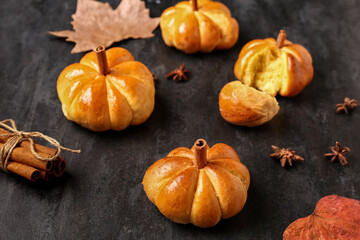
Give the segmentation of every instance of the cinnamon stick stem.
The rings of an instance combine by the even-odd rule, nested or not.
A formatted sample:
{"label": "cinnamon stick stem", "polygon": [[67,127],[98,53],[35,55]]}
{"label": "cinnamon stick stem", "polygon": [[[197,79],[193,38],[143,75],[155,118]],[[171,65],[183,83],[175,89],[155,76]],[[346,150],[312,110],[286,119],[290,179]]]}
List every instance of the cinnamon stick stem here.
{"label": "cinnamon stick stem", "polygon": [[7,170],[8,170],[27,179],[31,181],[35,181],[41,177],[40,171],[39,170],[29,166],[15,162],[9,162],[7,166]]}
{"label": "cinnamon stick stem", "polygon": [[280,30],[277,40],[276,44],[278,48],[282,48],[284,45],[285,41],[287,37],[287,35],[285,31],[286,30],[281,29],[283,30]]}
{"label": "cinnamon stick stem", "polygon": [[201,169],[205,167],[207,163],[207,144],[205,140],[203,139],[198,139],[195,143],[194,148],[195,146],[195,155],[196,165],[198,169]]}
{"label": "cinnamon stick stem", "polygon": [[104,46],[99,46],[93,51],[95,51],[97,58],[99,68],[99,72],[101,75],[105,75],[109,73],[108,63],[107,60],[105,48]]}
{"label": "cinnamon stick stem", "polygon": [[192,3],[192,10],[194,11],[198,11],[198,7],[197,0],[190,0]]}

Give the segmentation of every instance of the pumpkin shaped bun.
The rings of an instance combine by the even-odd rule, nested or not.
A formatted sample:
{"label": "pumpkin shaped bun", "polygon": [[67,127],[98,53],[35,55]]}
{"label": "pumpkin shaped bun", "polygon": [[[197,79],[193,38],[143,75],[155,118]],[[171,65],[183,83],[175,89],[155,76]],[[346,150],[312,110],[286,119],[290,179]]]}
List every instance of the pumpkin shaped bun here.
{"label": "pumpkin shaped bun", "polygon": [[300,93],[311,81],[313,77],[313,73],[312,58],[309,52],[302,46],[298,44],[294,44],[286,39],[286,34],[284,30],[281,30],[277,40],[272,38],[252,40],[243,47],[239,55],[239,57],[235,65],[234,70],[236,77],[246,85],[254,87],[271,95],[274,96],[278,93],[283,96],[288,97],[294,96]]}
{"label": "pumpkin shaped bun", "polygon": [[179,50],[189,54],[197,52],[209,52],[215,50],[229,49],[235,44],[238,38],[239,30],[239,26],[236,20],[232,18],[229,9],[223,4],[219,2],[214,2],[210,0],[192,0],[181,2],[165,10],[162,14],[160,20],[160,25],[164,42],[169,46],[173,46]]}
{"label": "pumpkin shaped bun", "polygon": [[191,223],[199,227],[210,227],[215,225],[219,222],[221,218],[229,218],[235,215],[241,211],[247,199],[247,192],[250,182],[249,170],[243,165],[234,149],[227,145],[221,143],[215,144],[210,150],[205,140],[199,138],[194,145],[191,150],[183,147],[177,148],[170,152],[168,156],[155,162],[146,172],[143,181],[144,189],[149,199],[157,206],[161,213],[171,220],[175,222],[184,224]]}
{"label": "pumpkin shaped bun", "polygon": [[131,125],[138,125],[146,121],[151,114],[154,108],[154,103],[155,89],[152,74],[145,65],[137,61],[134,61],[134,57],[126,49],[117,47],[105,51],[105,47],[100,46],[93,52],[88,53],[81,59],[80,63],[73,64],[65,68],[61,73],[58,79],[57,86],[58,95],[62,104],[62,109],[64,114],[68,119],[77,123],[93,131],[122,130]]}
{"label": "pumpkin shaped bun", "polygon": [[240,82],[241,81],[236,80],[229,83],[224,86],[221,91],[219,97],[219,109],[222,117],[228,122],[236,125],[252,127],[256,126],[261,125],[269,121],[277,114],[280,109],[276,98],[256,89],[252,87],[247,86]]}

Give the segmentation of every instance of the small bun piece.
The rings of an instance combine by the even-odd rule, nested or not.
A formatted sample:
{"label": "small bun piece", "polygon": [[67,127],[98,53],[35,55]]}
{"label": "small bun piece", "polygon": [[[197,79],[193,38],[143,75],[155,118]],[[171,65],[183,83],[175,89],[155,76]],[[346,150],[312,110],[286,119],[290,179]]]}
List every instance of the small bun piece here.
{"label": "small bun piece", "polygon": [[276,41],[274,38],[256,39],[249,42],[242,48],[234,68],[235,77],[245,84],[256,88],[267,93],[272,96],[279,94],[285,97],[290,97],[299,94],[312,80],[314,71],[312,64],[312,58],[309,52],[302,45],[292,43],[286,39],[287,36],[284,30],[281,30]]}
{"label": "small bun piece", "polygon": [[256,126],[261,125],[269,121],[277,114],[279,110],[279,106],[276,98],[269,95],[254,88],[245,85],[239,81],[232,81],[224,86],[221,91],[219,97],[219,105],[221,116],[228,122],[236,125],[252,127]]}

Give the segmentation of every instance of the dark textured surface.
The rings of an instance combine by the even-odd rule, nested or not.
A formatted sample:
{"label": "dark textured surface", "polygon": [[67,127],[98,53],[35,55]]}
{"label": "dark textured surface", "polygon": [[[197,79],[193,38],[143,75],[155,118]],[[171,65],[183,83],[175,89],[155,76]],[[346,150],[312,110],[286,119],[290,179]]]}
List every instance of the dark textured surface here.
{"label": "dark textured surface", "polygon": [[[206,54],[186,55],[174,49],[166,47],[162,40],[160,29],[155,30],[155,38],[140,40],[128,40],[114,45],[126,48],[160,78],[156,91],[156,105],[153,114],[145,124],[119,132],[94,133],[66,120],[62,113],[56,90],[56,82],[61,70],[71,63],[79,61],[83,54],[70,54],[73,44],[46,34],[48,30],[70,29],[71,14],[75,12],[76,1],[50,0],[37,0],[27,1],[2,1],[0,8],[0,43],[2,47],[0,62],[0,119],[13,118],[21,129],[40,131],[57,139],[66,146],[83,149],[80,155],[66,153],[62,154],[68,161],[67,173],[60,181],[46,185],[34,184],[10,174],[0,173],[0,239],[227,239],[280,239],[287,226],[296,219],[310,214],[318,200],[325,195],[333,194],[360,199],[360,108],[347,115],[335,114],[334,105],[347,96],[360,100],[359,48],[360,36],[360,2],[355,0],[336,1],[292,0],[231,0],[225,1],[240,24],[239,41],[231,50]],[[191,147],[197,138],[205,138],[211,146],[219,141],[233,146],[250,172],[251,178],[248,200],[242,212],[210,229],[201,229],[188,225],[175,224],[165,218],[147,198],[142,188],[141,182],[146,169],[156,160],[166,156],[169,151],[180,146]],[[312,83],[299,95],[291,99],[278,97],[281,109],[279,113],[271,122],[256,128],[247,128],[230,125],[221,118],[218,109],[218,94],[227,81],[234,80],[233,67],[242,46],[252,39],[273,36],[283,27],[287,30],[289,40],[305,45],[313,56],[315,75]],[[282,168],[278,162],[269,158],[271,144],[292,148],[305,158],[305,162],[295,164],[293,168]],[[329,145],[334,145],[336,140],[351,148],[349,164],[344,167],[323,157]],[[192,71],[191,80],[178,84],[163,78],[165,73],[179,66],[184,61]],[[160,16],[161,12],[177,1],[153,1],[147,3],[152,16]],[[119,1],[111,1],[112,7],[116,6]]]}

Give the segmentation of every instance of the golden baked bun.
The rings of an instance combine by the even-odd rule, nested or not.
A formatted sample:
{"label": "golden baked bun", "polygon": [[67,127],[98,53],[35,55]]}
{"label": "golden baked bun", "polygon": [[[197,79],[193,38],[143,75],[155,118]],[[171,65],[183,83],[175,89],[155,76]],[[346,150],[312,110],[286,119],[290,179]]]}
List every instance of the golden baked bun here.
{"label": "golden baked bun", "polygon": [[245,84],[256,88],[274,96],[278,93],[283,96],[287,97],[294,96],[300,93],[306,85],[310,83],[313,77],[313,73],[312,58],[310,54],[302,45],[294,44],[286,39],[286,34],[284,30],[281,30],[277,40],[271,38],[263,39],[258,39],[251,41],[244,46],[241,51],[238,59],[235,65],[234,70],[236,77]]}
{"label": "golden baked bun", "polygon": [[145,65],[137,61],[134,61],[134,57],[126,49],[117,47],[105,51],[105,47],[99,47],[96,52],[91,52],[86,54],[79,63],[72,64],[64,69],[59,76],[57,84],[57,90],[62,106],[63,113],[68,119],[77,123],[93,131],[122,130],[131,125],[137,125],[146,121],[152,113],[154,106],[155,89],[152,74]]}
{"label": "golden baked bun", "polygon": [[242,164],[235,150],[226,144],[218,143],[209,149],[205,140],[199,139],[195,144],[191,150],[183,147],[177,148],[169,153],[167,157],[159,160],[152,165],[146,172],[143,181],[144,189],[148,197],[166,217],[175,222],[184,224],[191,223],[199,227],[210,227],[215,225],[219,222],[221,218],[228,218],[233,216],[241,211],[247,199],[247,192],[250,182],[250,177],[248,169]]}
{"label": "golden baked bun", "polygon": [[269,95],[254,88],[245,85],[239,81],[232,81],[224,86],[221,91],[219,97],[219,107],[221,115],[227,122],[238,125],[252,127],[256,126],[261,125],[269,121],[277,114],[279,110],[279,106],[276,98]]}
{"label": "golden baked bun", "polygon": [[173,46],[179,50],[189,54],[197,52],[209,52],[215,50],[229,49],[235,44],[238,38],[239,30],[239,26],[236,20],[232,18],[229,9],[223,4],[219,2],[214,2],[210,0],[193,0],[191,1],[184,1],[177,4],[173,7],[166,9],[162,14],[160,20],[160,25],[164,42],[169,46]]}

